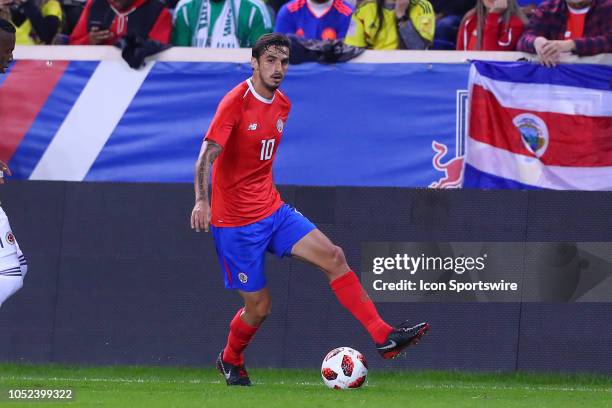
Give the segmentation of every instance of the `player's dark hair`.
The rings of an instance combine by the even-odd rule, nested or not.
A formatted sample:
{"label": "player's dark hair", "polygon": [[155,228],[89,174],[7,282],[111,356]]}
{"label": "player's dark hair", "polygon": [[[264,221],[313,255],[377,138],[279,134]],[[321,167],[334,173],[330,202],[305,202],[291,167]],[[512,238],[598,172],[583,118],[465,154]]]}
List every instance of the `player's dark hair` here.
{"label": "player's dark hair", "polygon": [[8,21],[1,18],[0,19],[0,30],[1,30],[8,33],[15,34],[16,32],[16,30],[14,26]]}
{"label": "player's dark hair", "polygon": [[287,36],[283,34],[277,33],[269,33],[261,36],[256,42],[252,49],[252,57],[258,59],[262,55],[271,47],[287,47],[289,50],[291,47],[291,43]]}

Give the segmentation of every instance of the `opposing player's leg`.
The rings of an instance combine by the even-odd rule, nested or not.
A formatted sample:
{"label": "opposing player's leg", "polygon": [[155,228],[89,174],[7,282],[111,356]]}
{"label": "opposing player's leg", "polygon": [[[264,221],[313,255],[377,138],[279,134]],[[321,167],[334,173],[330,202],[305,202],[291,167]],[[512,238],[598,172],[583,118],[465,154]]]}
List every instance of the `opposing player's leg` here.
{"label": "opposing player's leg", "polygon": [[230,328],[226,344],[219,354],[216,363],[218,369],[224,376],[228,385],[252,385],[245,367],[243,353],[259,328],[270,312],[271,302],[270,295],[266,285],[264,270],[265,253],[272,231],[273,220],[272,216],[256,223],[241,227],[212,227],[217,253],[223,274],[226,288],[231,289],[237,289],[244,302],[244,306],[238,310],[230,324]]}
{"label": "opposing player's leg", "polygon": [[0,309],[6,300],[20,289],[23,285],[23,279],[20,272],[18,270],[17,274],[11,275],[10,276],[8,271],[0,271]]}
{"label": "opposing player's leg", "polygon": [[15,238],[11,231],[9,222],[3,210],[0,207],[0,307],[11,296],[23,286],[23,279],[27,270],[27,264],[22,252],[19,248]]}
{"label": "opposing player's leg", "polygon": [[319,267],[329,279],[331,287],[339,301],[363,326],[368,332],[375,343],[379,352],[383,358],[394,358],[407,346],[418,343],[428,330],[430,326],[426,323],[421,323],[415,326],[410,325],[406,322],[394,328],[382,320],[375,306],[363,288],[357,276],[350,268],[347,263],[342,249],[334,244],[319,230],[314,229],[293,245],[291,252],[293,256]]}

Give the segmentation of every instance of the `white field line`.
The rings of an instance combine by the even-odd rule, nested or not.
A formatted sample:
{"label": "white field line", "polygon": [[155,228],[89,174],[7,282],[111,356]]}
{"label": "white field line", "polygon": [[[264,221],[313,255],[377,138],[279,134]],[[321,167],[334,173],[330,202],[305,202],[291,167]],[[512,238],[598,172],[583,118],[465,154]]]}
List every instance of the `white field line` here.
{"label": "white field line", "polygon": [[[102,383],[167,384],[221,384],[221,380],[211,380],[189,379],[181,380],[159,379],[125,378],[94,378],[84,377],[80,378],[58,377],[40,377],[18,376],[0,376],[0,380],[22,381],[36,381],[43,382],[47,381],[64,382],[97,382]],[[433,384],[411,384],[409,388],[422,389],[439,389],[482,390],[512,390],[535,391],[574,392],[589,392],[612,393],[612,388],[569,387],[549,386],[539,386],[481,385],[457,384],[446,383]],[[324,385],[319,382],[288,382],[284,381],[272,382],[265,382],[254,381],[255,384],[262,385],[291,385],[314,386],[321,387]],[[376,385],[368,384],[368,388],[377,387]]]}

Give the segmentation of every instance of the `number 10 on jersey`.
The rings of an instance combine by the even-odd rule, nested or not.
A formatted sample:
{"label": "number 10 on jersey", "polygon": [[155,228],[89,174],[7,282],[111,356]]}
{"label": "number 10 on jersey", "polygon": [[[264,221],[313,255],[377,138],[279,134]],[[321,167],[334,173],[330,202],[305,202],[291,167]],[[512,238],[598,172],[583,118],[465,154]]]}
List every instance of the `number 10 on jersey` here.
{"label": "number 10 on jersey", "polygon": [[266,140],[261,140],[261,142],[262,148],[261,146],[260,160],[270,160],[272,156],[274,148],[275,140],[276,139],[268,139]]}

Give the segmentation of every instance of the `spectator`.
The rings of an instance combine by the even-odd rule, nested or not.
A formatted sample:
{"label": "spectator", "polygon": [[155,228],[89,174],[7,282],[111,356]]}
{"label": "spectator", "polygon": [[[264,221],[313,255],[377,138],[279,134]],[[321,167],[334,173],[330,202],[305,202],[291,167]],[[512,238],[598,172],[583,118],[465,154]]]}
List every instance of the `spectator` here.
{"label": "spectator", "polygon": [[379,50],[404,49],[426,49],[433,40],[435,29],[435,16],[431,4],[425,0],[398,0],[393,3],[385,4],[385,0],[376,0],[363,2],[357,9],[353,15],[350,28],[344,43],[354,46]]}
{"label": "spectator", "polygon": [[0,74],[5,73],[13,59],[13,52],[15,45],[15,29],[13,25],[7,20],[0,18]]}
{"label": "spectator", "polygon": [[260,0],[180,0],[174,12],[174,27],[172,37],[172,44],[180,46],[187,46],[211,48],[245,48],[252,47],[261,35],[272,32],[272,18],[266,5]]}
{"label": "spectator", "polygon": [[62,18],[62,12],[60,4],[57,0],[0,0],[0,6],[5,8],[4,15],[10,19],[16,28],[16,43],[20,45],[51,44],[60,30]]}
{"label": "spectator", "polygon": [[474,8],[476,4],[476,0],[430,0],[436,13],[436,19],[435,38],[432,48],[440,50],[456,50],[456,39],[460,24],[463,18],[468,11]]}
{"label": "spectator", "polygon": [[574,53],[580,56],[587,56],[612,52],[612,0],[550,0],[541,4],[533,14],[525,31],[518,44],[518,50],[530,53],[537,53],[542,63],[547,66],[554,66],[559,60],[561,55],[565,53]]}
{"label": "spectator", "polygon": [[282,6],[278,13],[276,22],[275,31],[286,34],[294,34],[299,37],[307,39],[328,40],[343,39],[348,29],[353,11],[353,7],[343,0],[294,0]]}
{"label": "spectator", "polygon": [[477,0],[476,8],[468,12],[462,21],[457,40],[457,50],[508,51],[514,51],[527,22],[527,18],[515,0]]}
{"label": "spectator", "polygon": [[160,1],[156,0],[88,0],[77,24],[70,37],[70,44],[83,45],[112,45],[125,37],[143,42],[149,40],[163,44],[169,44],[172,27],[172,19],[170,13]]}

